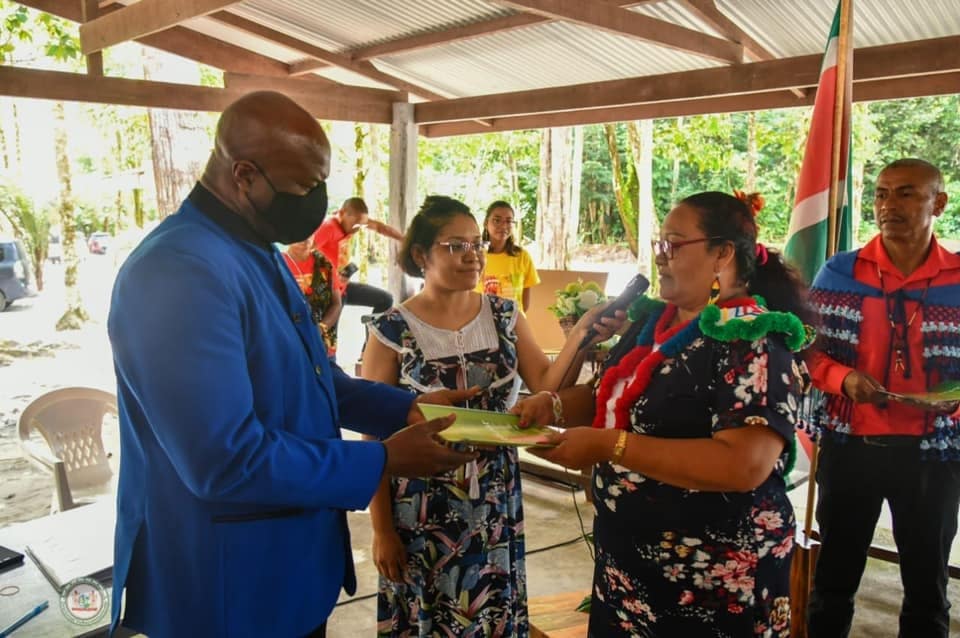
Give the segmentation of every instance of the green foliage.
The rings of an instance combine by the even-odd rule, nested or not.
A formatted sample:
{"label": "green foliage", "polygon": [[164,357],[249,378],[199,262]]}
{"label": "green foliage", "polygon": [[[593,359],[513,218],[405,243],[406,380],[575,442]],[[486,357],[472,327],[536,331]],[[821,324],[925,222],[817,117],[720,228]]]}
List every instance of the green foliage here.
{"label": "green foliage", "polygon": [[[20,54],[20,49],[25,49],[34,53],[38,46],[43,55],[58,61],[78,60],[81,56],[77,25],[56,17],[50,14],[33,10],[7,0],[0,0],[0,23],[2,27],[0,34],[0,63],[7,64],[14,60],[15,54]],[[43,36],[38,42],[36,35]]]}
{"label": "green foliage", "polygon": [[31,255],[35,278],[41,289],[43,284],[43,266],[48,254],[49,241],[51,225],[51,210],[38,210],[31,199],[27,197],[14,186],[7,184],[0,184],[0,216],[12,227],[14,235],[22,240],[26,248]]}

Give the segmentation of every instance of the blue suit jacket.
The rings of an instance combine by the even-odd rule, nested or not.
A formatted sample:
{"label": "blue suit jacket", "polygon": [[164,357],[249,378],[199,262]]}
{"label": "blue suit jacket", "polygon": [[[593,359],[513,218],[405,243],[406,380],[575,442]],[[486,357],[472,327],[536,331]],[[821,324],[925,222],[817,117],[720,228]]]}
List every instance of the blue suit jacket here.
{"label": "blue suit jacket", "polygon": [[109,328],[118,383],[122,458],[119,476],[113,595],[113,624],[119,623],[121,593],[127,588],[123,624],[155,638],[193,636],[301,636],[325,622],[343,585],[349,594],[356,590],[345,510],[365,508],[378,485],[385,462],[385,449],[379,442],[341,441],[339,425],[384,437],[403,425],[413,397],[398,389],[351,378],[329,363],[303,298],[275,248],[242,237],[250,229],[199,185],[177,214],[167,219],[134,251],[119,272],[113,292]]}

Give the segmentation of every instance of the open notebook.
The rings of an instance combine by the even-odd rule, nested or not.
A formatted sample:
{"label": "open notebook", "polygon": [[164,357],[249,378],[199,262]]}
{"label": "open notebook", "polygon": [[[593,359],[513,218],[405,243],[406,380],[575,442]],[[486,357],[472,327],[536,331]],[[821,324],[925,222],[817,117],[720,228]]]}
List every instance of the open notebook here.
{"label": "open notebook", "polygon": [[89,576],[101,582],[109,582],[112,577],[115,511],[114,502],[110,499],[63,512],[37,521],[38,525],[32,529],[26,551],[53,587],[58,590],[73,579]]}
{"label": "open notebook", "polygon": [[440,432],[439,436],[450,442],[459,442],[483,445],[524,446],[551,446],[548,440],[553,431],[549,428],[536,426],[525,428],[519,428],[519,418],[515,415],[481,410],[426,404],[417,405],[428,420],[454,414],[457,419],[451,426]]}

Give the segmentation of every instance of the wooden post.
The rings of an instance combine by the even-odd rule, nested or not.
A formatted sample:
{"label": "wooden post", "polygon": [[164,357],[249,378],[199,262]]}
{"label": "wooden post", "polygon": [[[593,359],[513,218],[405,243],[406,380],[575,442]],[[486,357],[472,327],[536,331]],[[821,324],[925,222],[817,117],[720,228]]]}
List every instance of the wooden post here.
{"label": "wooden post", "polygon": [[[391,126],[389,176],[389,225],[404,231],[417,208],[417,151],[418,131],[414,117],[414,104],[406,102],[393,104],[393,121]],[[388,251],[388,289],[394,297],[396,303],[403,301],[406,296],[402,271],[394,266],[399,250],[399,245],[391,240]]]}
{"label": "wooden post", "polygon": [[[95,76],[104,76],[102,52],[98,51],[85,55],[87,74]],[[85,23],[97,18],[99,14],[99,0],[80,0],[82,20]]]}

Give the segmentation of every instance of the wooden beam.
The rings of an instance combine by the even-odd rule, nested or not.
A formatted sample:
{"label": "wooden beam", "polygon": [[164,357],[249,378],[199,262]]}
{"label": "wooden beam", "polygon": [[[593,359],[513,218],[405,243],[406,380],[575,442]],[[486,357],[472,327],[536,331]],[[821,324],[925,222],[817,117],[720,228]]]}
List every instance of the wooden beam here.
{"label": "wooden beam", "polygon": [[753,94],[673,101],[636,105],[530,115],[493,119],[490,128],[481,128],[470,122],[451,122],[420,126],[421,134],[428,137],[439,137],[488,132],[578,125],[691,115],[805,106],[813,104],[812,96],[798,98],[788,92],[777,91]]}
{"label": "wooden beam", "polygon": [[270,90],[292,95],[311,94],[320,94],[328,98],[338,98],[355,100],[359,103],[380,103],[407,102],[407,94],[403,92],[338,84],[320,77],[308,78],[284,78],[260,76],[228,72],[224,74],[224,86],[245,91]]}
{"label": "wooden beam", "polygon": [[[254,53],[242,48],[182,27],[175,27],[136,40],[138,43],[181,56],[220,69],[256,75],[284,77],[289,76],[289,65],[279,61]],[[76,22],[83,22],[81,7],[75,0],[17,0],[17,3]],[[109,7],[100,7],[101,14],[119,10],[123,6],[115,4]]]}
{"label": "wooden beam", "polygon": [[139,0],[135,2],[80,26],[81,52],[86,55],[119,43],[135,39],[170,28],[189,19],[206,15],[235,3],[237,0]]}
{"label": "wooden beam", "polygon": [[252,21],[230,13],[221,11],[214,13],[210,17],[230,26],[262,38],[370,79],[422,97],[429,100],[444,100],[448,97],[381,71],[368,62],[353,60],[348,56],[324,49]]}
{"label": "wooden beam", "polygon": [[[777,57],[745,31],[718,8],[714,0],[681,0],[687,10],[697,17],[723,36],[742,45],[745,52],[751,59],[761,61],[774,59]],[[802,97],[807,93],[804,89],[792,88],[791,92],[798,97]]]}
{"label": "wooden beam", "polygon": [[657,45],[728,63],[738,64],[743,61],[743,49],[741,45],[661,20],[637,13],[597,0],[497,0],[497,2],[539,15],[571,22],[619,35],[632,37]]}
{"label": "wooden beam", "polygon": [[[421,33],[370,46],[355,48],[349,52],[350,57],[356,60],[366,60],[480,37],[491,34],[556,21],[547,17],[525,13],[520,13],[514,15],[494,18],[448,29]],[[655,3],[662,0],[645,0],[626,2],[619,0],[602,0],[611,6],[629,7]],[[301,73],[311,69],[308,64],[304,64]]]}
{"label": "wooden beam", "polygon": [[[80,74],[0,66],[0,95],[18,97],[202,111],[219,112],[248,91],[242,90],[110,77],[96,77]],[[359,103],[355,100],[338,97],[328,98],[319,90],[316,95],[299,94],[295,100],[316,117],[322,119],[377,123],[392,123],[392,106],[389,102],[373,103]]]}
{"label": "wooden beam", "polygon": [[[435,137],[551,127],[579,125],[644,119],[808,106],[812,105],[815,98],[814,90],[801,98],[780,91],[656,103],[505,118],[492,120],[489,128],[477,126],[471,122],[454,122],[420,126],[421,135]],[[874,101],[956,93],[960,84],[960,71],[917,76],[856,81],[853,86],[853,101]]]}
{"label": "wooden beam", "polygon": [[[818,54],[731,66],[560,87],[448,100],[444,102],[416,104],[417,123],[425,124],[481,118],[504,117],[646,103],[809,87],[817,85],[822,56]],[[960,70],[960,35],[873,47],[855,50],[855,80],[875,79],[946,72]]]}
{"label": "wooden beam", "polygon": [[[103,65],[103,57],[101,51],[84,56],[88,75],[97,76],[103,76],[104,72]],[[81,13],[82,21],[86,23],[91,21],[98,17],[99,13],[99,5],[98,0],[80,0],[81,4]]]}

